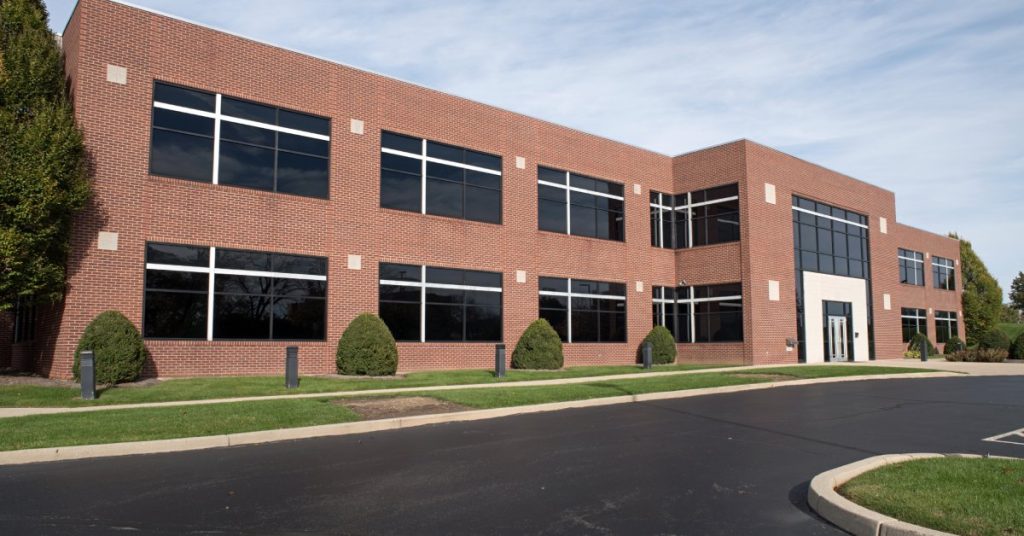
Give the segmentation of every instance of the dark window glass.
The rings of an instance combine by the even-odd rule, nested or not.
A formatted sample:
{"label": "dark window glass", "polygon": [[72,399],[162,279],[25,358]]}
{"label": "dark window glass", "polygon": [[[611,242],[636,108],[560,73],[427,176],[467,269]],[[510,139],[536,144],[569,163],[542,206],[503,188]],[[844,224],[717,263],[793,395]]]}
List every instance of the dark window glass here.
{"label": "dark window glass", "polygon": [[153,115],[153,126],[163,129],[174,130],[209,137],[214,136],[214,119],[197,115],[157,108],[154,108]]}
{"label": "dark window glass", "polygon": [[228,140],[263,146],[271,149],[275,147],[277,134],[275,131],[257,127],[239,124],[228,121],[222,121],[221,126],[221,136],[222,140]]}
{"label": "dark window glass", "polygon": [[539,229],[552,232],[567,233],[566,204],[564,201],[553,201],[544,199],[540,199],[538,205],[538,221]]}
{"label": "dark window glass", "polygon": [[383,147],[410,153],[417,154],[422,154],[422,140],[415,138],[389,132],[383,131],[381,141]]}
{"label": "dark window glass", "polygon": [[[613,199],[585,192],[568,191],[569,203],[568,226],[566,222],[566,190],[538,183],[538,228],[542,230],[620,241],[624,241],[624,216],[622,200]],[[573,187],[584,188],[594,192],[608,193],[612,195],[621,195],[623,186],[596,179],[571,173],[570,183]],[[564,184],[566,173],[538,166],[538,180],[543,181]]]}
{"label": "dark window glass", "polygon": [[[205,339],[207,326],[207,293],[147,291],[145,295],[144,328],[144,337],[152,338]],[[150,277],[147,271],[147,284]]]}
{"label": "dark window glass", "polygon": [[218,248],[216,252],[216,267],[220,268],[244,270],[255,271],[271,271],[271,254],[267,253],[228,249]]}
{"label": "dark window glass", "polygon": [[159,102],[210,112],[215,112],[215,102],[216,98],[214,94],[184,88],[158,82],[154,86],[154,91],[153,100]]}
{"label": "dark window glass", "polygon": [[379,305],[380,317],[388,327],[395,339],[399,341],[420,341],[420,303],[402,303],[386,302],[382,300]]}
{"label": "dark window glass", "polygon": [[915,251],[901,249],[898,250],[898,257],[900,273],[900,283],[907,284],[918,286],[924,286],[924,269],[923,254]]}
{"label": "dark window glass", "polygon": [[326,299],[280,297],[274,299],[273,316],[273,340],[321,340],[325,338]]}
{"label": "dark window glass", "polygon": [[328,160],[323,158],[301,155],[282,151],[278,153],[277,184],[277,192],[287,193],[311,197],[328,198],[329,177]]}
{"label": "dark window glass", "polygon": [[281,109],[278,113],[279,126],[309,132],[326,136],[330,136],[330,123],[329,119],[323,118],[301,113]]}
{"label": "dark window glass", "polygon": [[327,259],[320,257],[314,257],[280,254],[271,254],[271,270],[277,272],[312,275],[327,275]]}
{"label": "dark window glass", "polygon": [[[862,228],[846,223],[840,222],[793,210],[794,248],[798,251],[795,257],[797,271],[809,271],[860,278],[867,278],[867,235]],[[793,196],[794,206],[852,220],[859,218],[858,214]]]}
{"label": "dark window glass", "polygon": [[208,290],[209,282],[209,275],[205,273],[186,272],[163,270],[146,270],[146,286],[147,290],[153,289],[166,290],[196,291],[204,293]]}
{"label": "dark window glass", "polygon": [[481,188],[486,188],[494,190],[501,190],[501,176],[472,170],[464,170],[465,181],[468,186],[473,186]]}
{"label": "dark window glass", "polygon": [[221,113],[228,116],[251,120],[274,125],[277,123],[277,112],[276,108],[271,107],[229,97],[222,97],[221,106]]}
{"label": "dark window glass", "polygon": [[381,163],[382,169],[402,172],[415,175],[418,182],[422,166],[422,161],[417,159],[386,153],[382,153],[381,158]]}
{"label": "dark window glass", "polygon": [[214,337],[218,339],[270,339],[271,298],[267,295],[227,294],[217,294],[214,298]]}
{"label": "dark window glass", "polygon": [[[538,176],[539,180],[556,184],[567,184],[567,176],[566,172],[538,166]],[[560,188],[559,191],[563,191]]]}
{"label": "dark window glass", "polygon": [[541,307],[539,317],[547,320],[558,334],[563,343],[568,341],[568,313],[567,309],[550,309]]}
{"label": "dark window glass", "polygon": [[[475,341],[498,341],[502,340],[502,318],[500,305],[496,307],[492,306],[485,307],[473,306],[466,307],[466,340]],[[498,293],[488,293],[496,295]]]}
{"label": "dark window glass", "polygon": [[278,133],[278,147],[283,150],[307,154],[327,158],[329,155],[329,142],[312,138],[284,133]]}
{"label": "dark window glass", "polygon": [[901,308],[901,317],[903,342],[908,344],[915,334],[920,333],[927,335],[927,319],[925,309],[907,308]]}
{"label": "dark window glass", "polygon": [[274,150],[230,142],[222,141],[220,149],[220,158],[219,183],[273,191],[274,183],[274,162],[275,154]]}
{"label": "dark window glass", "polygon": [[152,142],[150,164],[150,174],[206,182],[212,182],[213,139],[154,128],[152,134]]}
{"label": "dark window glass", "polygon": [[496,171],[502,171],[501,157],[469,150],[466,150],[466,164]]}
{"label": "dark window glass", "polygon": [[956,312],[935,311],[936,321],[936,343],[945,343],[953,337],[958,337],[958,317]]}
{"label": "dark window glass", "polygon": [[539,280],[539,287],[541,291],[568,292],[568,280],[564,278],[540,277]]}
{"label": "dark window glass", "polygon": [[379,276],[381,280],[385,280],[408,281],[417,282],[421,281],[421,267],[414,265],[397,264],[385,263],[381,263],[379,267]]}
{"label": "dark window glass", "polygon": [[421,211],[421,194],[420,190],[421,180],[420,175],[414,175],[383,169],[381,177],[381,207],[417,212]]}
{"label": "dark window glass", "polygon": [[458,147],[439,143],[427,140],[427,156],[451,161],[453,162],[464,163],[465,157],[464,158],[465,149]]}
{"label": "dark window glass", "polygon": [[933,284],[934,288],[949,290],[956,290],[955,279],[955,265],[953,260],[940,257],[933,257],[932,262]]}
{"label": "dark window glass", "polygon": [[461,218],[463,215],[463,188],[461,184],[438,179],[428,178],[426,185],[426,212],[430,214]]}
{"label": "dark window glass", "polygon": [[494,223],[500,223],[502,214],[501,201],[501,192],[496,190],[486,189],[467,186],[465,189],[465,217],[470,220]]}
{"label": "dark window glass", "polygon": [[152,263],[167,264],[188,266],[205,267],[209,267],[209,248],[166,244],[149,243],[146,247],[146,263]]}

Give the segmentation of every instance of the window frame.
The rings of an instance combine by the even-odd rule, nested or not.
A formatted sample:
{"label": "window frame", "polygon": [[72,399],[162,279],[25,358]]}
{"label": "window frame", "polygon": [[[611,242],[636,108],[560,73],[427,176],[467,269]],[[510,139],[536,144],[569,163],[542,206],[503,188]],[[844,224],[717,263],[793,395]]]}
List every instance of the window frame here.
{"label": "window frame", "polygon": [[[558,168],[537,164],[537,178],[538,192],[537,199],[538,221],[537,227],[539,231],[622,243],[626,243],[626,218],[625,185],[617,182],[573,172]],[[591,196],[615,200],[622,203],[622,212],[596,208],[592,209],[610,214],[615,213],[621,214],[621,234],[619,238],[586,235],[572,232],[572,209],[573,205],[572,196],[573,192]],[[545,186],[565,190],[565,232],[545,229],[540,226],[540,204],[541,199],[539,190],[541,186]],[[621,188],[623,195],[617,195],[572,185],[572,177],[594,181]],[[541,170],[560,174],[564,174],[565,181],[561,183],[552,182],[541,178]]]}
{"label": "window frame", "polygon": [[[149,152],[148,156],[147,173],[152,176],[206,184],[233,187],[312,199],[331,200],[331,167],[332,139],[330,134],[323,134],[232,116],[221,112],[222,99],[226,98],[275,110],[275,117],[280,117],[280,112],[302,115],[326,121],[328,133],[332,132],[333,126],[331,118],[279,106],[259,102],[211,91],[155,79],[152,82],[150,97]],[[221,122],[225,122],[272,131],[275,139],[274,154],[273,187],[268,189],[238,184],[220,184],[220,150],[222,139]],[[193,136],[213,139],[211,180],[197,180],[153,171],[153,134],[155,130],[184,133]],[[302,194],[278,190],[278,160],[281,152],[326,160],[326,175],[325,196],[320,196]],[[157,110],[163,110],[212,119],[214,123],[213,135],[209,136],[160,127],[156,125]],[[206,111],[156,100],[156,89],[158,85],[166,86],[209,95],[214,97],[214,112]],[[280,133],[324,141],[327,145],[327,156],[280,148]],[[227,142],[266,149],[271,149],[261,145],[234,140],[223,140]]]}
{"label": "window frame", "polygon": [[931,262],[932,270],[933,288],[943,290],[952,291],[956,291],[956,272],[954,260],[943,257],[932,255]]}
{"label": "window frame", "polygon": [[[453,344],[489,344],[500,343],[504,341],[504,276],[503,272],[413,264],[409,265],[419,268],[419,281],[403,280],[387,280],[381,278],[381,265],[403,265],[407,263],[391,262],[379,262],[377,278],[377,302],[379,315],[381,302],[380,291],[381,286],[411,287],[419,289],[418,295],[419,317],[419,340],[396,339],[396,342],[406,343]],[[499,340],[485,340],[467,339],[467,318],[463,314],[462,325],[462,340],[443,340],[427,339],[427,309],[429,304],[427,300],[427,288],[483,292],[491,292],[499,294],[499,304],[501,332]],[[501,283],[501,287],[496,287],[428,282],[427,272],[430,268],[468,272],[482,272],[499,276]],[[469,305],[464,300],[461,305],[464,312],[468,309]],[[389,304],[398,302],[384,301]]]}
{"label": "window frame", "polygon": [[[740,282],[697,285],[677,287],[661,286],[652,287],[652,303],[665,305],[673,304],[677,307],[686,307],[689,324],[687,330],[689,340],[683,341],[676,340],[677,344],[733,344],[745,342],[746,334],[745,323],[745,307],[743,307],[742,283]],[[740,336],[739,340],[697,341],[697,307],[699,303],[722,302],[736,302],[740,302]],[[718,287],[735,286],[740,286],[740,294],[736,295],[718,296],[702,298],[696,298],[697,289],[707,289]],[[663,298],[656,298],[654,289],[672,289],[675,297],[671,299]],[[687,289],[684,298],[679,297],[679,289]],[[657,319],[653,319],[654,325],[665,325],[659,323]],[[677,309],[676,316],[680,314]]]}
{"label": "window frame", "polygon": [[[324,275],[302,274],[285,272],[265,271],[225,268],[217,268],[216,261],[218,247],[190,244],[179,244],[164,242],[146,242],[144,247],[148,250],[149,245],[162,245],[204,249],[209,251],[208,266],[197,266],[149,262],[144,254],[144,278],[142,288],[142,334],[144,339],[160,341],[195,341],[218,342],[230,341],[251,342],[261,341],[272,342],[322,342],[327,340],[329,292],[328,275],[330,271],[330,258],[310,255],[277,252],[246,250],[235,248],[220,248],[224,250],[271,255],[281,255],[319,259],[324,260]],[[215,279],[217,275],[227,275],[268,278],[272,280],[279,279],[322,281],[325,285],[323,297],[311,297],[324,302],[324,337],[317,339],[296,339],[274,338],[272,328],[267,338],[219,338],[214,336],[216,290]],[[146,336],[146,328],[147,293],[152,292],[174,292],[187,293],[187,291],[174,291],[149,288],[146,277],[149,270],[205,274],[208,278],[206,294],[206,320],[204,337],[168,337]],[[270,312],[272,326],[273,319],[273,299]],[[189,293],[201,294],[197,291]]]}
{"label": "window frame", "polygon": [[[382,129],[380,133],[380,155],[385,154],[419,160],[419,208],[415,210],[386,206],[383,202],[383,155],[380,162],[380,183],[381,193],[378,197],[378,206],[383,209],[395,210],[439,217],[449,218],[494,225],[503,225],[504,199],[505,188],[504,179],[504,158],[500,155],[408,134]],[[461,184],[462,194],[462,217],[429,212],[427,207],[428,195],[428,183],[433,178],[428,175],[428,165],[431,163],[463,169],[498,177],[500,187],[496,190],[492,188],[467,184],[464,178]],[[498,206],[497,221],[488,221],[466,217],[466,188],[479,188],[498,192]],[[497,170],[428,155],[428,148],[431,143],[455,148],[496,158],[499,162]],[[420,144],[420,153],[413,153],[384,146],[384,134],[389,134],[417,140]]]}
{"label": "window frame", "polygon": [[[900,284],[922,287],[926,285],[924,268],[925,262],[924,253],[904,248],[898,248],[898,256],[900,276]],[[914,279],[910,280],[911,271],[913,271]],[[918,277],[921,279],[917,282]],[[907,277],[903,277],[905,273]]]}
{"label": "window frame", "polygon": [[904,345],[908,343],[913,339],[914,334],[907,338],[905,330],[907,326],[907,320],[914,320],[916,333],[920,333],[928,337],[927,325],[928,323],[928,314],[926,309],[909,307],[901,307],[900,315],[901,321],[901,333]]}
{"label": "window frame", "polygon": [[959,338],[959,317],[957,311],[943,311],[935,310],[936,337],[936,343],[943,344],[953,337]]}
{"label": "window frame", "polygon": [[[566,337],[565,344],[623,344],[628,342],[628,293],[624,283],[616,282],[542,275],[539,277],[566,281],[566,291],[555,291],[538,289],[538,317],[542,317],[540,313],[541,309],[539,297],[543,296],[566,298]],[[623,302],[623,314],[625,319],[622,332],[623,340],[573,341],[573,323],[572,318],[574,298],[608,301]],[[573,284],[586,283],[617,285],[623,285],[623,295],[580,293],[573,291]],[[600,323],[597,329],[600,335]]]}

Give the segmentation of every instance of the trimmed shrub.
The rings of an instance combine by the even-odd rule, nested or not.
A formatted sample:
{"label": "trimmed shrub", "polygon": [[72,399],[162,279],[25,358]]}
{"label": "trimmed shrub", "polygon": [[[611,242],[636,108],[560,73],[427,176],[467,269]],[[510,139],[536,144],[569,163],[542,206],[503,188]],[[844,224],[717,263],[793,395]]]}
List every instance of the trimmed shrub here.
{"label": "trimmed shrub", "polygon": [[1011,342],[1007,334],[1002,330],[997,327],[985,332],[979,339],[979,343],[978,347],[982,349],[1000,349],[1008,351],[1011,345]]}
{"label": "trimmed shrub", "polygon": [[558,369],[562,368],[564,360],[562,349],[562,343],[557,333],[545,319],[537,319],[529,325],[520,338],[513,352],[511,363],[512,367],[518,369]]}
{"label": "trimmed shrub", "polygon": [[677,354],[676,344],[673,335],[666,327],[658,325],[651,329],[642,342],[637,352],[638,362],[642,364],[643,354],[642,356],[644,342],[652,342],[652,363],[656,365],[666,364],[670,364],[674,362]]}
{"label": "trimmed shrub", "polygon": [[338,373],[348,375],[369,375],[373,376],[392,375],[396,373],[398,361],[398,352],[394,337],[385,323],[375,315],[368,313],[363,313],[354,318],[342,335],[338,343],[336,358]]}
{"label": "trimmed shrub", "polygon": [[916,333],[912,338],[907,347],[907,351],[918,352],[918,357],[919,355],[922,340],[927,341],[928,355],[933,356],[941,354],[938,351],[927,337],[927,336],[921,333]]}
{"label": "trimmed shrub", "polygon": [[1009,358],[1016,359],[1024,359],[1024,333],[1017,336],[1010,348],[1009,353]]}
{"label": "trimmed shrub", "polygon": [[989,348],[976,348],[961,351],[954,354],[947,355],[946,358],[949,361],[976,362],[1003,362],[1007,357],[1008,351],[1003,349]]}
{"label": "trimmed shrub", "polygon": [[95,380],[97,385],[107,385],[135,381],[141,374],[146,358],[146,352],[142,337],[131,321],[118,311],[111,310],[99,314],[85,329],[75,351],[73,367],[73,375],[76,380],[80,380],[80,353],[86,349],[94,352]]}
{"label": "trimmed shrub", "polygon": [[966,344],[957,337],[952,335],[946,342],[944,346],[943,353],[948,355],[949,354],[955,354],[955,353],[966,349]]}
{"label": "trimmed shrub", "polygon": [[904,358],[913,359],[920,359],[920,352],[917,350],[906,350],[903,354]]}

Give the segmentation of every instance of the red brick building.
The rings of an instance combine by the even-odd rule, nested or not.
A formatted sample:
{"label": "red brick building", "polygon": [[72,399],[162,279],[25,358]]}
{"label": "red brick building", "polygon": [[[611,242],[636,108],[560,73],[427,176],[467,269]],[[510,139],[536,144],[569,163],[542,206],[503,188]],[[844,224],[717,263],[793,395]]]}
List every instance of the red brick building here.
{"label": "red brick building", "polygon": [[363,311],[381,315],[399,340],[400,370],[490,367],[496,341],[513,348],[524,328],[541,315],[563,335],[567,366],[634,362],[639,343],[656,322],[673,329],[682,362],[780,363],[900,358],[908,335],[922,330],[939,345],[953,333],[963,339],[958,242],[897,223],[893,193],[744,139],[672,157],[108,0],[80,0],[63,36],[66,64],[92,167],[94,198],[75,224],[66,298],[58,307],[22,308],[6,322],[3,350],[12,365],[57,377],[69,377],[75,346],[86,324],[103,310],[124,312],[145,334],[152,376],[279,373],[285,346],[298,345],[303,373],[333,373],[335,344],[352,318]]}

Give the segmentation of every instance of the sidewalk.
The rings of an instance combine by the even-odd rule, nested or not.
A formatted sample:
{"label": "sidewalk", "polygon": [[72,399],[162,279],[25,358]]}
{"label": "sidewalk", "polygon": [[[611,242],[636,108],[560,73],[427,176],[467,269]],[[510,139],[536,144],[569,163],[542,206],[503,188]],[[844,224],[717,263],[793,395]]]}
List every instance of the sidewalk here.
{"label": "sidewalk", "polygon": [[[453,390],[507,388],[576,384],[615,380],[641,380],[647,378],[720,372],[732,372],[765,368],[798,367],[804,364],[742,366],[676,371],[622,374],[545,380],[537,380],[476,384],[467,384],[363,390],[355,390],[277,395],[125,404],[102,405],[77,407],[0,408],[0,419],[21,416],[144,408],[152,408],[230,403],[238,402],[314,398],[336,398]],[[844,363],[824,363],[830,366],[846,366],[867,365],[929,369],[973,375],[1024,375],[1024,363],[972,363],[948,362],[944,360],[930,360],[925,363],[918,360],[894,359],[866,362]]]}

